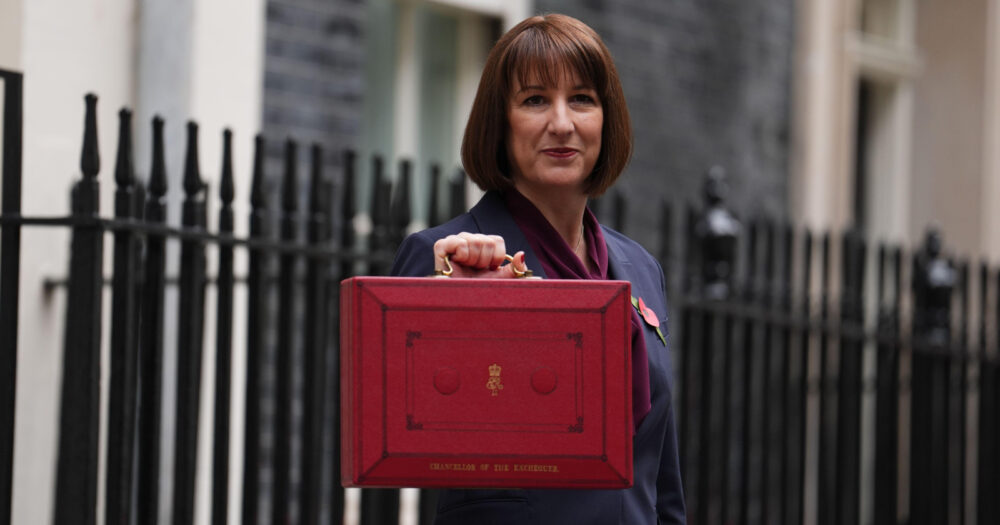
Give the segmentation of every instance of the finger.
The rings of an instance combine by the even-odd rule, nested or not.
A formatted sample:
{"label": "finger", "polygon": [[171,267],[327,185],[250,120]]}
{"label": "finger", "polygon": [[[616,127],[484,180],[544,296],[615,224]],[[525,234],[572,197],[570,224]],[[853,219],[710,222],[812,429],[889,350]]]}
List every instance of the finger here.
{"label": "finger", "polygon": [[455,235],[448,235],[450,236],[437,240],[433,246],[434,258],[434,266],[436,270],[445,270],[447,265],[445,262],[445,256],[453,256],[460,245],[466,241]]}
{"label": "finger", "polygon": [[493,263],[495,244],[490,238],[484,238],[482,244],[480,244],[480,249],[475,266],[478,268],[490,269],[494,269],[497,267]]}
{"label": "finger", "polygon": [[475,268],[482,268],[479,265],[479,260],[482,249],[482,242],[474,236],[463,237],[464,244],[460,245],[455,254],[455,258],[460,264]]}
{"label": "finger", "polygon": [[497,269],[505,262],[506,256],[506,248],[504,240],[501,236],[495,235],[489,235],[488,238],[493,247],[492,256],[489,262],[489,268],[493,269]]}

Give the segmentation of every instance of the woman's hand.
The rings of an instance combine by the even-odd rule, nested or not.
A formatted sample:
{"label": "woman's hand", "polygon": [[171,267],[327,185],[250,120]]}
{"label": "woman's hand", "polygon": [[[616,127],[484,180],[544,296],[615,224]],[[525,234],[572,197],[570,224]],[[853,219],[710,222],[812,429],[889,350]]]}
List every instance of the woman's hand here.
{"label": "woman's hand", "polygon": [[507,252],[503,238],[499,236],[463,232],[437,240],[433,246],[435,270],[447,270],[444,256],[448,255],[453,272],[450,276],[460,278],[511,278],[516,277],[514,269],[522,273],[526,268],[523,251],[516,252],[511,263],[503,266]]}

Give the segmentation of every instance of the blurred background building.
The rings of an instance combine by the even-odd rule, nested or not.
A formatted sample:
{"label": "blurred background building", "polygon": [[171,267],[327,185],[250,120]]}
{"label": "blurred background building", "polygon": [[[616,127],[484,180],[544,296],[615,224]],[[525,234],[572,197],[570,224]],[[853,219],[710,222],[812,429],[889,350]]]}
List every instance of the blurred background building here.
{"label": "blurred background building", "polygon": [[[618,187],[626,199],[628,232],[651,248],[656,244],[659,203],[698,200],[703,172],[715,164],[727,169],[733,209],[742,217],[767,216],[814,228],[858,228],[869,238],[915,245],[929,224],[939,224],[949,251],[1000,262],[1000,137],[1000,0],[312,0],[0,0],[0,67],[25,73],[24,212],[36,215],[65,215],[70,185],[78,173],[83,93],[100,94],[100,140],[105,182],[114,153],[115,114],[122,105],[135,109],[136,167],[144,179],[150,164],[150,117],[166,117],[170,185],[180,186],[185,120],[201,123],[202,171],[211,188],[218,180],[223,126],[235,130],[237,216],[244,216],[249,189],[252,136],[260,130],[269,141],[269,175],[278,177],[285,138],[322,144],[331,165],[341,166],[343,149],[384,156],[393,177],[397,158],[415,161],[414,229],[427,224],[426,189],[432,162],[450,173],[459,168],[458,149],[482,65],[493,42],[502,32],[530,14],[559,11],[579,18],[600,32],[616,59],[635,127],[635,157]],[[22,247],[21,324],[14,491],[14,523],[48,523],[54,474],[63,295],[42,285],[65,274],[68,239],[65,231],[36,231]],[[111,210],[113,185],[103,184],[102,210]],[[357,198],[364,212],[368,186],[362,181]],[[170,222],[178,222],[179,199],[170,202]]]}

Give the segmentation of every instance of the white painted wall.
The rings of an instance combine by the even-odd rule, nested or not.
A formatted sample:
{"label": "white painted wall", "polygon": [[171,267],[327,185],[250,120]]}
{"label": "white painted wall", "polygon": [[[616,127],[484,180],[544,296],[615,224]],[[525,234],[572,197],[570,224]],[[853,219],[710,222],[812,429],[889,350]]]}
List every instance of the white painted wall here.
{"label": "white painted wall", "polygon": [[1000,200],[1000,106],[996,94],[1000,88],[1000,0],[990,0],[987,7],[986,52],[986,61],[984,110],[983,159],[984,178],[980,204],[982,212],[980,223],[983,253],[990,261],[996,262],[1000,261],[1000,230],[997,226],[1000,222],[1000,208],[996,205]]}
{"label": "white painted wall", "polygon": [[984,193],[984,166],[983,139],[988,122],[985,118],[986,104],[987,26],[988,0],[968,0],[959,5],[947,0],[927,0],[918,3],[917,43],[924,63],[922,74],[916,79],[913,157],[913,182],[910,241],[922,239],[926,226],[935,223],[940,226],[947,250],[959,256],[979,256],[986,244],[980,232],[994,229],[980,224],[985,215],[979,207],[986,202],[977,197]]}
{"label": "white painted wall", "polygon": [[0,0],[0,68],[11,69],[20,69],[21,63],[21,29],[23,22],[22,4],[23,0]]}
{"label": "white painted wall", "polygon": [[[117,108],[132,102],[131,80],[134,3],[127,0],[106,0],[98,2],[65,2],[54,0],[32,0],[24,2],[20,64],[25,74],[23,211],[32,215],[63,215],[69,211],[69,187],[78,175],[83,119],[83,93],[91,91],[100,95],[98,110],[102,192],[101,209],[111,209],[111,172],[113,168]],[[12,519],[14,523],[50,523],[54,488],[64,312],[64,289],[46,295],[41,284],[46,277],[63,277],[68,271],[68,237],[62,229],[26,228],[22,234],[18,379],[15,432],[15,462]]]}
{"label": "white painted wall", "polygon": [[852,96],[853,70],[847,56],[845,38],[852,19],[849,8],[856,5],[856,0],[797,0],[798,12],[796,38],[792,148],[789,207],[793,219],[813,229],[843,226],[847,222],[850,204],[846,197],[849,186],[848,168],[850,109],[844,101]]}
{"label": "white painted wall", "polygon": [[[83,94],[94,91],[100,98],[98,107],[103,215],[111,215],[118,108],[138,105],[140,71],[155,72],[167,65],[148,38],[142,55],[139,47],[142,10],[158,3],[169,8],[172,2],[121,0],[0,0],[0,67],[19,69],[25,72],[24,213],[32,215],[65,215],[69,209],[69,189],[77,177],[83,124]],[[160,77],[162,92],[184,92],[186,103],[172,109],[182,117],[168,124],[183,128],[183,120],[195,117],[201,124],[201,169],[217,200],[222,128],[226,124],[234,130],[237,203],[248,201],[252,138],[259,128],[262,72],[264,0],[192,0],[188,28],[190,55],[179,62],[187,73],[176,80]],[[13,507],[13,523],[50,523],[55,477],[59,388],[61,383],[62,339],[65,291],[59,288],[46,294],[42,284],[45,278],[62,278],[67,272],[69,238],[64,231],[48,228],[25,228],[22,235],[20,326]],[[136,118],[136,168],[143,180],[148,175],[148,120],[139,118],[161,111],[147,89],[143,103],[149,110]],[[244,320],[237,315],[235,329],[234,390],[241,389]],[[204,377],[209,387],[214,376],[214,332],[207,326]],[[237,495],[242,464],[232,463],[232,519],[238,519]],[[242,407],[234,407],[233,455],[240,457]],[[210,425],[212,395],[204,395],[202,429]],[[246,206],[237,205],[237,232],[246,232]],[[198,497],[198,522],[207,523],[207,497]],[[208,470],[202,468],[198,487],[207,494]],[[179,172],[181,161],[171,158],[167,169]],[[159,34],[162,49],[178,44]],[[219,204],[210,204],[213,225]],[[111,250],[106,244],[105,261],[110,264]],[[212,295],[206,310],[215,312]],[[111,301],[105,300],[106,319]],[[173,208],[170,221],[178,221]],[[101,381],[106,390],[106,373]],[[106,322],[104,344],[108,342]]]}

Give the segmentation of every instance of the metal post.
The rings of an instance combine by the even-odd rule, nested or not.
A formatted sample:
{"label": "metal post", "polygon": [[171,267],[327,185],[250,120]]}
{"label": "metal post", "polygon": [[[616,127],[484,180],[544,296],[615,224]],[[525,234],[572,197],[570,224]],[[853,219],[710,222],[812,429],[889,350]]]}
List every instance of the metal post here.
{"label": "metal post", "polygon": [[[982,525],[994,523],[1000,518],[996,496],[1000,487],[998,483],[998,463],[997,426],[998,396],[997,391],[998,365],[997,360],[1000,337],[996,337],[992,353],[985,336],[985,328],[988,322],[986,312],[988,302],[984,299],[981,305],[981,322],[983,327],[980,343],[980,392],[978,442],[977,505],[977,524]],[[994,326],[1000,327],[1000,272],[994,279],[994,284],[996,305]],[[985,298],[990,274],[988,267],[984,264],[981,270],[981,297]]]}
{"label": "metal post", "polygon": [[[886,245],[879,245],[878,296],[879,312],[877,332],[876,410],[875,477],[874,518],[876,523],[895,523],[897,516],[898,478],[897,469],[899,398],[899,317],[901,254],[898,249],[890,254]],[[885,292],[891,282],[892,295]]]}
{"label": "metal post", "polygon": [[[778,390],[779,422],[777,427],[779,446],[778,450],[779,458],[778,478],[779,482],[778,507],[776,514],[779,523],[784,524],[794,523],[789,517],[788,512],[794,500],[789,494],[795,492],[789,484],[789,465],[792,460],[792,437],[795,431],[792,418],[794,399],[791,388],[792,332],[791,323],[779,323],[777,355],[780,361],[777,371],[780,377]],[[791,291],[793,283],[792,253],[794,238],[794,231],[791,225],[786,222],[781,230],[782,240],[779,263],[776,267],[775,279],[777,283],[776,298],[777,310],[784,319],[791,317]]]}
{"label": "metal post", "polygon": [[[355,248],[356,236],[353,222],[356,214],[356,172],[357,154],[352,150],[345,150],[343,156],[344,171],[340,198],[341,225],[340,234],[340,248],[342,252],[348,253]],[[355,262],[352,258],[342,259],[339,275],[340,279],[345,279],[355,274]]]}
{"label": "metal post", "polygon": [[[761,416],[760,445],[761,452],[759,485],[760,489],[761,515],[761,523],[772,523],[773,491],[773,450],[776,443],[773,439],[773,413],[776,399],[774,386],[775,380],[773,371],[777,354],[773,345],[775,328],[772,322],[761,320],[761,326],[763,343],[760,348],[762,355],[762,368],[760,384]],[[761,281],[764,294],[760,305],[767,311],[774,312],[775,296],[773,284],[775,265],[774,257],[776,238],[775,225],[769,221],[765,223],[762,249],[764,262]],[[757,366],[753,361],[750,367]]]}
{"label": "metal post", "polygon": [[835,463],[833,459],[831,438],[835,437],[836,428],[831,416],[830,385],[828,356],[830,335],[827,329],[830,318],[830,283],[832,267],[831,260],[831,235],[829,231],[823,234],[821,245],[821,281],[819,351],[819,411],[817,506],[818,525],[831,525],[833,521],[833,508],[836,503],[831,495],[834,484]]}
{"label": "metal post", "polygon": [[[332,444],[332,479],[329,497],[330,508],[329,515],[332,523],[342,523],[344,515],[345,493],[340,481],[341,469],[341,428],[340,423],[341,415],[339,342],[340,338],[340,322],[333,322],[334,338],[339,352],[330,362],[332,384],[329,390],[330,412],[332,416],[331,440]],[[344,173],[340,198],[341,207],[340,212],[341,218],[340,252],[349,253],[355,245],[355,234],[353,220],[355,213],[355,173],[357,157],[354,151],[347,149],[344,153]],[[355,266],[353,259],[342,259],[340,268],[339,279],[345,279],[353,275]],[[334,302],[339,317],[339,299]]]}
{"label": "metal post", "polygon": [[801,299],[799,305],[799,360],[797,390],[797,411],[795,466],[793,485],[795,489],[792,497],[793,507],[789,523],[803,523],[805,512],[805,489],[806,483],[808,410],[810,369],[810,344],[813,332],[810,328],[811,323],[812,297],[811,287],[812,279],[813,235],[808,229],[804,232],[802,249]]}
{"label": "metal post", "polygon": [[[176,437],[175,442],[173,504],[173,524],[184,525],[193,523],[195,502],[198,426],[200,407],[201,367],[203,344],[205,274],[206,271],[205,250],[203,241],[195,239],[186,239],[181,242],[180,280],[178,309]],[[205,202],[200,195],[205,189],[199,170],[197,137],[198,125],[190,121],[187,125],[187,148],[183,184],[185,195],[182,207],[182,225],[185,230],[203,232],[205,227]]]}
{"label": "metal post", "polygon": [[911,420],[911,452],[910,469],[911,475],[910,520],[913,525],[942,523],[946,520],[947,492],[948,409],[947,405],[948,383],[948,361],[943,357],[951,339],[951,306],[956,277],[952,263],[942,255],[942,241],[939,231],[928,230],[921,250],[914,259],[913,274],[914,309]]}
{"label": "metal post", "polygon": [[382,204],[389,200],[382,195],[388,187],[388,183],[384,182],[385,177],[383,159],[377,155],[372,158],[372,182],[369,215],[371,219],[372,227],[368,240],[369,263],[367,271],[368,275],[381,275],[383,266],[376,260],[380,250],[385,244],[387,224],[389,220],[386,216],[389,210]]}
{"label": "metal post", "polygon": [[[322,497],[320,492],[322,487],[325,401],[325,377],[327,373],[328,327],[327,260],[312,256],[307,261],[304,343],[304,351],[303,436],[300,460],[302,476],[300,497],[302,522],[307,525],[319,525]],[[307,229],[309,247],[324,247],[329,239],[329,206],[330,187],[323,175],[323,152],[319,145],[314,144],[311,149],[311,172],[309,210]]]}
{"label": "metal post", "polygon": [[[150,233],[146,241],[146,256],[141,304],[141,319],[139,365],[139,398],[138,425],[139,429],[137,481],[138,487],[137,522],[147,525],[157,525],[159,517],[162,375],[164,318],[165,262],[166,236]],[[145,221],[151,225],[162,225],[166,223],[166,205],[164,198],[168,190],[164,150],[163,118],[155,117],[153,121],[152,164],[149,184],[150,188],[145,205]]]}
{"label": "metal post", "polygon": [[439,164],[435,163],[431,165],[430,172],[429,201],[428,224],[432,227],[437,226],[444,222],[442,215],[439,210],[440,206],[440,191],[439,191],[441,175],[441,169]]}
{"label": "metal post", "polygon": [[842,238],[842,271],[839,368],[838,373],[837,432],[836,463],[837,467],[836,498],[836,524],[853,525],[859,521],[860,453],[862,362],[864,344],[863,335],[863,296],[866,247],[857,232],[849,231]]}
{"label": "metal post", "polygon": [[[266,273],[268,255],[266,250],[251,245],[249,252],[248,281],[248,296],[245,405],[243,494],[242,503],[242,524],[247,525],[258,525],[260,521],[260,476],[262,468],[260,435],[261,431],[261,405],[262,359],[265,346],[264,334],[267,324],[267,296]],[[267,237],[267,216],[263,169],[264,165],[265,144],[262,136],[258,135],[255,139],[254,160],[251,190],[251,211],[249,221],[250,241],[262,240]]]}
{"label": "metal post", "polygon": [[[229,458],[232,336],[234,275],[233,264],[233,245],[222,240],[219,245],[219,260],[217,284],[215,397],[214,420],[211,518],[213,525],[225,525],[228,521]],[[219,234],[232,236],[234,227],[234,216],[232,205],[234,198],[234,180],[232,158],[232,132],[227,128],[223,134],[223,155],[220,186]]]}
{"label": "metal post", "polygon": [[[740,379],[743,410],[740,435],[741,443],[738,520],[739,523],[748,523],[750,519],[750,510],[752,497],[751,488],[756,486],[751,458],[754,426],[751,414],[754,406],[754,375],[753,370],[757,352],[756,338],[759,331],[756,323],[749,317],[743,321],[743,372]],[[754,305],[758,298],[757,274],[758,264],[758,225],[751,224],[749,230],[744,301],[749,305]]]}
{"label": "metal post", "polygon": [[450,181],[449,194],[449,216],[453,218],[467,211],[466,200],[466,184],[467,178],[463,169],[458,169]]}
{"label": "metal post", "polygon": [[[16,389],[20,247],[20,224],[13,223],[0,223],[0,524],[10,524],[11,510]],[[0,74],[4,87],[3,124],[3,162],[1,175],[2,181],[2,201],[0,214],[3,218],[16,219],[20,217],[21,206],[23,109],[23,76],[19,73],[0,69]]]}
{"label": "metal post", "polygon": [[949,475],[948,479],[949,501],[949,509],[953,508],[957,511],[958,523],[965,523],[966,460],[967,452],[967,411],[966,406],[969,381],[969,363],[971,355],[969,344],[969,319],[971,290],[969,262],[964,260],[959,266],[960,281],[959,296],[959,305],[960,309],[958,333],[959,339],[956,351],[949,356],[953,375],[952,379],[957,388],[949,394],[951,410],[954,414],[953,421],[948,426],[955,431],[955,450],[949,453]]}
{"label": "metal post", "polygon": [[393,249],[398,246],[406,235],[406,232],[412,218],[411,203],[411,191],[412,163],[408,158],[400,161],[399,167],[400,171],[398,179],[393,189],[389,214],[390,222],[389,228],[390,232],[389,238]]}
{"label": "metal post", "polygon": [[[138,317],[137,298],[135,293],[138,265],[136,254],[139,239],[133,231],[119,230],[114,233],[114,256],[111,340],[109,405],[108,412],[107,465],[105,521],[109,525],[129,525],[131,520],[134,459],[134,445],[137,404]],[[117,186],[115,198],[115,217],[121,220],[133,219],[135,210],[135,180],[132,153],[131,111],[123,108],[120,113],[118,153],[115,175]]]}
{"label": "metal post", "polygon": [[[298,265],[298,256],[287,250],[280,257],[279,282],[278,337],[282,345],[277,351],[276,362],[276,407],[274,433],[275,438],[274,455],[274,488],[272,502],[272,524],[290,523],[291,493],[291,458],[292,436],[295,431],[293,417],[294,409],[295,373],[293,356],[297,354],[296,350],[294,325],[297,294],[295,279]],[[284,169],[282,191],[281,239],[285,243],[294,243],[298,237],[299,222],[297,217],[298,203],[297,162],[297,144],[289,139],[285,144]]]}
{"label": "metal post", "polygon": [[96,96],[89,93],[86,97],[85,129],[81,159],[82,179],[77,182],[72,193],[74,224],[71,245],[64,351],[54,524],[58,525],[71,524],[93,525],[96,521],[100,385],[100,360],[103,228],[97,221],[99,209],[99,183],[97,179],[100,163],[97,143]]}

